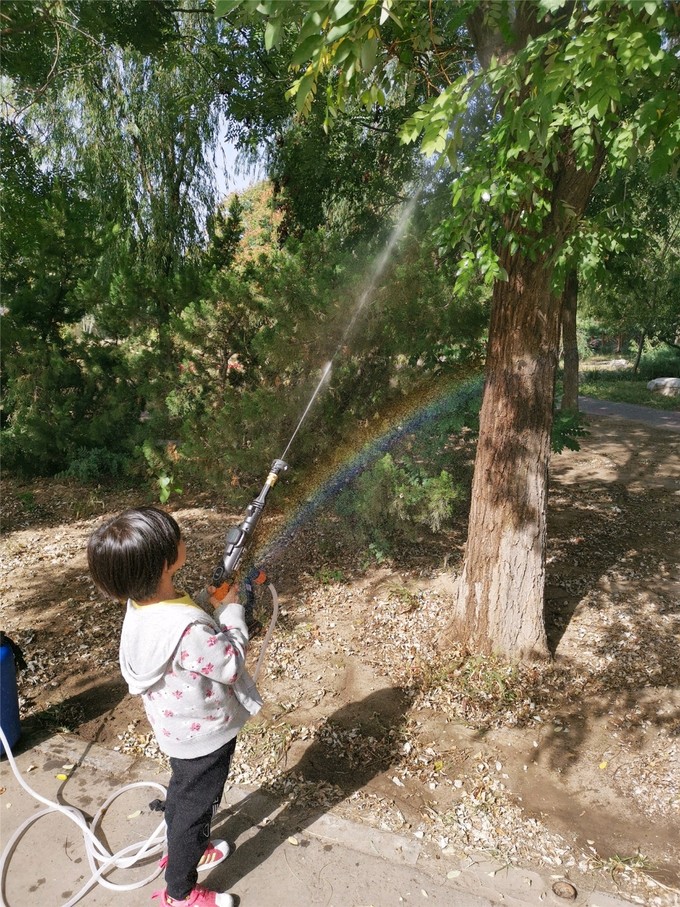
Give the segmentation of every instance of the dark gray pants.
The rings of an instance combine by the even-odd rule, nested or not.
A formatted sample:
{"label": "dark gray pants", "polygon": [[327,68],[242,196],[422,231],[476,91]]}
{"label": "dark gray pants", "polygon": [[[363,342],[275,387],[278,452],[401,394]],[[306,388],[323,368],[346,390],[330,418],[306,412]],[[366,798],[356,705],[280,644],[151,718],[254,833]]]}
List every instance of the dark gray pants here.
{"label": "dark gray pants", "polygon": [[169,758],[172,772],[165,803],[165,817],[167,829],[168,859],[165,875],[167,894],[172,898],[181,900],[187,897],[195,886],[197,878],[197,865],[209,842],[211,821],[219,807],[236,743],[235,737],[221,748],[205,756],[192,759]]}

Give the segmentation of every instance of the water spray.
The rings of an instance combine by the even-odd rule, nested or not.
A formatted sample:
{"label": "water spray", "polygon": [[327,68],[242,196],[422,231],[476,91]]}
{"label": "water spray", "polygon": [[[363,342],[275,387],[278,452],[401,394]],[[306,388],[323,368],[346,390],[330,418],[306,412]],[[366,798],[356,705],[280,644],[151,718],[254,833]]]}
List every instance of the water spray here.
{"label": "water spray", "polygon": [[359,297],[351,317],[330,360],[326,364],[323,369],[319,380],[305,409],[282,455],[285,458],[299,430],[306,419],[316,398],[329,376],[334,362],[345,345],[359,317],[375,290],[378,281],[384,272],[395,246],[402,237],[412,214],[420,193],[416,192],[405,207],[385,247],[377,260],[368,284]]}
{"label": "water spray", "polygon": [[[211,603],[216,604],[223,600],[231,587],[255,528],[262,514],[268,493],[277,481],[280,474],[289,468],[285,459],[300,429],[306,420],[317,397],[329,378],[333,364],[349,337],[359,317],[375,290],[378,281],[384,272],[395,246],[403,235],[420,193],[416,193],[404,208],[383,251],[377,260],[368,283],[358,299],[351,317],[330,360],[324,366],[316,386],[280,458],[274,461],[262,491],[247,508],[245,517],[241,523],[228,530],[222,560],[214,569],[211,585],[206,589]],[[267,576],[260,568],[253,568],[245,578],[245,604],[247,621],[251,622],[254,603],[254,585],[266,583]],[[263,645],[258,665],[259,670],[267,643],[273,629],[273,623],[271,623]],[[270,583],[269,589],[276,602],[276,591]]]}
{"label": "water spray", "polygon": [[335,356],[325,365],[318,383],[295,429],[290,438],[281,458],[284,458],[288,452],[300,428],[304,422],[321,388],[330,374],[332,366],[333,360],[337,354],[337,350]]}

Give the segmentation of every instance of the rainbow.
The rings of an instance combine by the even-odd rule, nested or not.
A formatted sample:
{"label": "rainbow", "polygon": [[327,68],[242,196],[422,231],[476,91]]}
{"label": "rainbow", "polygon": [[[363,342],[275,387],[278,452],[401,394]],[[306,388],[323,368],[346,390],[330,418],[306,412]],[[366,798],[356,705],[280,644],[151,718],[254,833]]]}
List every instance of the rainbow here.
{"label": "rainbow", "polygon": [[301,529],[321,507],[338,494],[358,475],[406,435],[416,433],[426,425],[445,417],[461,414],[469,403],[481,397],[482,380],[478,375],[473,378],[448,380],[445,385],[431,386],[405,397],[395,405],[389,415],[380,421],[378,436],[364,442],[357,452],[356,444],[338,449],[317,481],[313,493],[305,495],[305,500],[294,504],[282,527],[278,528],[272,537],[259,546],[255,560],[265,567],[278,561],[283,551]]}

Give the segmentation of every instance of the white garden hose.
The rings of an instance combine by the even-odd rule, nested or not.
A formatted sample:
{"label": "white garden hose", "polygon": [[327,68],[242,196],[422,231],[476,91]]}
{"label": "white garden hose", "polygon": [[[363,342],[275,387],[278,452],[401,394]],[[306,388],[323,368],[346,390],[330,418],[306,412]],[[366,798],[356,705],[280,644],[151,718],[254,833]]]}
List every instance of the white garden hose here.
{"label": "white garden hose", "polygon": [[270,582],[268,589],[272,597],[272,616],[270,620],[269,626],[261,647],[260,653],[253,675],[253,681],[257,681],[267,648],[278,618],[279,610],[278,595],[274,586]]}
{"label": "white garden hose", "polygon": [[165,840],[165,824],[164,819],[147,840],[130,845],[113,854],[102,843],[96,835],[96,829],[105,811],[116,798],[126,791],[138,787],[153,787],[165,796],[166,788],[157,782],[137,782],[119,789],[109,797],[95,815],[89,827],[83,812],[74,807],[55,803],[43,797],[26,784],[19,771],[4,733],[0,727],[0,737],[6,754],[15,776],[26,792],[39,802],[48,807],[31,816],[20,825],[6,845],[0,858],[0,895],[3,907],[10,907],[5,897],[5,880],[9,859],[18,841],[32,824],[41,817],[52,812],[60,812],[73,821],[82,832],[88,861],[92,874],[79,891],[62,906],[72,907],[97,883],[111,890],[130,891],[145,886],[160,874],[161,868],[156,864],[151,874],[142,880],[128,884],[116,884],[103,877],[104,873],[113,868],[127,869],[147,857],[161,856]]}
{"label": "white garden hose", "polygon": [[[33,790],[22,778],[6,737],[0,726],[0,739],[15,777],[27,793],[48,808],[34,814],[22,823],[9,840],[0,857],[0,902],[3,907],[11,907],[5,897],[5,881],[9,860],[18,842],[30,826],[41,817],[53,812],[60,812],[76,824],[83,834],[85,849],[92,875],[75,895],[61,906],[72,907],[97,883],[108,889],[118,891],[131,891],[146,886],[161,873],[161,866],[155,865],[150,875],[133,883],[123,884],[114,883],[103,877],[111,869],[129,869],[146,858],[161,857],[167,839],[164,819],[147,840],[129,845],[112,854],[97,836],[96,831],[105,812],[114,800],[128,790],[142,787],[153,788],[165,796],[166,787],[154,781],[135,782],[117,790],[102,804],[89,826],[83,813],[77,808],[50,801]],[[257,680],[269,642],[278,618],[278,595],[273,585],[269,583],[268,587],[273,599],[273,612],[268,629],[262,644],[253,679]]]}

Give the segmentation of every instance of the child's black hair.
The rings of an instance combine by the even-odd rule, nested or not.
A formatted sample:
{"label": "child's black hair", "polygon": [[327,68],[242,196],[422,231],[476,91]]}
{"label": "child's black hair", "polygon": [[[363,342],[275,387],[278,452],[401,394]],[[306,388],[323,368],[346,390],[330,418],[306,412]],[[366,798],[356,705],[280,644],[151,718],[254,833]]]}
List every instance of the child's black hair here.
{"label": "child's black hair", "polygon": [[154,507],[143,507],[125,511],[102,525],[90,537],[87,550],[88,565],[95,584],[103,591],[115,599],[143,601],[153,597],[159,586],[163,570],[177,561],[180,532],[177,522],[168,514]]}

